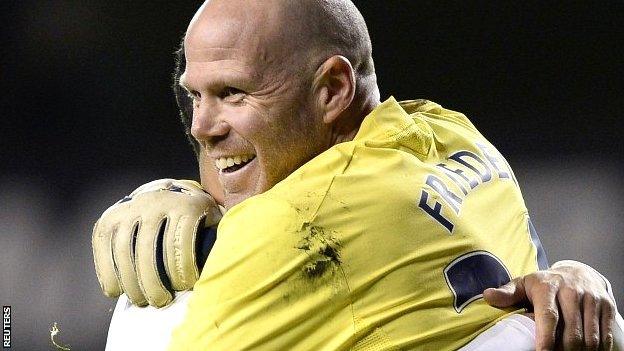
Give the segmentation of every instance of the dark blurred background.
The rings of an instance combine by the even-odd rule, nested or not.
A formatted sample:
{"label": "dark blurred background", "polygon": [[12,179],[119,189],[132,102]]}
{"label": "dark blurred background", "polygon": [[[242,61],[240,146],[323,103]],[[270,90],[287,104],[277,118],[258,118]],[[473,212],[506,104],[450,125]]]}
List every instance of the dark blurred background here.
{"label": "dark blurred background", "polygon": [[[58,339],[78,350],[103,350],[113,301],[102,297],[92,265],[90,238],[92,224],[106,207],[144,182],[158,178],[196,178],[195,159],[183,135],[170,87],[174,50],[200,2],[196,1],[0,1],[0,114],[2,118],[0,138],[0,301],[13,307],[13,347],[17,350],[50,349],[48,328],[57,321],[62,331]],[[393,95],[399,99],[427,98],[464,113],[501,150],[516,171],[532,216],[551,261],[569,257],[591,264],[611,280],[620,304],[624,304],[624,252],[623,121],[623,2],[429,2],[387,1],[356,1],[368,23],[374,46],[374,56],[383,98]]]}

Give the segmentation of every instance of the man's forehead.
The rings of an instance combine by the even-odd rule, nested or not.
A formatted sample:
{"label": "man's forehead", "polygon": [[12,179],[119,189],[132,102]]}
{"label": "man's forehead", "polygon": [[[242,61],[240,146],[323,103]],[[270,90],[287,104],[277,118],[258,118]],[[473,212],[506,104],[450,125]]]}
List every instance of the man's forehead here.
{"label": "man's forehead", "polygon": [[197,48],[185,46],[185,57],[187,62],[195,62],[199,63],[204,62],[210,62],[230,60],[234,60],[241,61],[245,58],[242,51],[238,48],[218,47],[201,47]]}
{"label": "man's forehead", "polygon": [[235,18],[221,18],[217,17],[194,19],[188,29],[185,39],[185,54],[188,58],[202,54],[213,55],[217,55],[217,60],[222,55],[230,53],[240,47],[242,40],[242,29],[243,23]]}
{"label": "man's forehead", "polygon": [[275,38],[266,36],[276,34],[266,28],[274,26],[266,24],[274,22],[270,17],[276,15],[267,13],[267,9],[252,11],[258,6],[240,6],[255,3],[254,1],[242,0],[238,1],[234,0],[214,1],[205,2],[195,15],[188,27],[184,42],[184,47],[186,63],[186,73],[180,77],[180,85],[189,86],[195,85],[197,78],[233,76],[252,76],[256,78],[280,60],[281,50],[275,50]]}
{"label": "man's forehead", "polygon": [[239,82],[243,79],[250,80],[254,80],[259,77],[257,70],[252,66],[242,61],[230,60],[220,60],[209,62],[193,62],[187,61],[185,70],[180,76],[178,84],[187,89],[210,83],[223,83],[228,80],[230,83]]}

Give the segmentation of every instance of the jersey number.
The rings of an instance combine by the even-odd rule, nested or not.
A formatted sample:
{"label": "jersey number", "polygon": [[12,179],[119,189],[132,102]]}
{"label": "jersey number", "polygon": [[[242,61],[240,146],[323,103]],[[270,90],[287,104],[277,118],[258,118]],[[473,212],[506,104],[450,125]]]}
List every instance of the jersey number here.
{"label": "jersey number", "polygon": [[498,258],[492,254],[486,251],[475,251],[463,255],[452,261],[444,270],[445,279],[454,296],[454,307],[457,313],[460,313],[467,305],[483,296],[483,291],[488,288],[496,288],[507,283],[511,280],[511,276],[508,270]]}

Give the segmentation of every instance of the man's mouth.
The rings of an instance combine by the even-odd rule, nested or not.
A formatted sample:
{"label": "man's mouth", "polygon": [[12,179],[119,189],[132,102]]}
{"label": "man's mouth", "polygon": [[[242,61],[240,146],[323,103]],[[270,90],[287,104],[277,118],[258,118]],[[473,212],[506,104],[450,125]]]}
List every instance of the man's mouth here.
{"label": "man's mouth", "polygon": [[226,173],[231,173],[236,171],[244,167],[256,157],[256,155],[248,154],[246,155],[238,155],[234,156],[222,157],[215,159],[215,165],[221,172]]}

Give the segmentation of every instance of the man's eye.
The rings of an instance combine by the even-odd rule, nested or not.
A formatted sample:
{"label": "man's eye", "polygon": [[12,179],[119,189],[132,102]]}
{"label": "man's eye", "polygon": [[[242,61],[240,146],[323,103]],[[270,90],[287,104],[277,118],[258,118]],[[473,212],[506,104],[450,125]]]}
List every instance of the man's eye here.
{"label": "man's eye", "polygon": [[230,87],[225,87],[221,92],[219,96],[222,99],[232,99],[239,100],[243,98],[245,93],[241,90],[236,88]]}
{"label": "man's eye", "polygon": [[199,100],[201,97],[200,93],[195,91],[189,91],[187,94],[188,97],[193,100]]}
{"label": "man's eye", "polygon": [[199,107],[201,96],[199,92],[193,91],[187,91],[187,97],[191,100],[192,106],[193,109]]}

